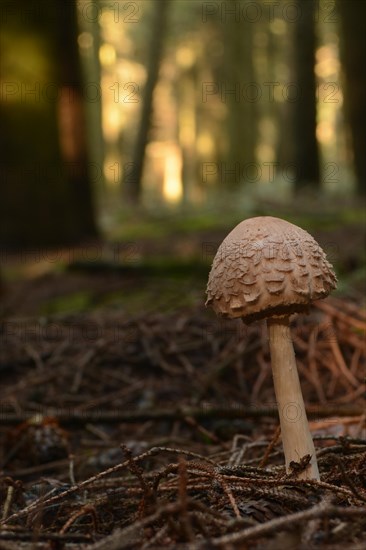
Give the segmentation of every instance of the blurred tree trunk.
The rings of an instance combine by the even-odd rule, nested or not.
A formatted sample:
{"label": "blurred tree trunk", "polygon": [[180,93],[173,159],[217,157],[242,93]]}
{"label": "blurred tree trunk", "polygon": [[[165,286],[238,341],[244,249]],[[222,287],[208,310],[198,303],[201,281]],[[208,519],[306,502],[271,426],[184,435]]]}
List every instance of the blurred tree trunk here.
{"label": "blurred tree trunk", "polygon": [[[224,24],[224,60],[223,81],[219,83],[219,92],[221,96],[221,101],[228,106],[227,128],[228,132],[228,146],[225,161],[221,167],[221,184],[233,188],[237,187],[247,175],[250,179],[254,177],[256,169],[254,165],[256,159],[255,150],[257,138],[257,104],[259,99],[256,95],[259,89],[255,87],[256,80],[254,75],[253,56],[253,30],[254,24],[247,18],[234,16],[237,2],[231,0],[231,9],[234,14],[227,15]],[[240,14],[245,3],[240,1]]]}
{"label": "blurred tree trunk", "polygon": [[366,2],[357,0],[338,0],[338,5],[341,18],[342,35],[341,48],[341,54],[345,83],[345,111],[350,125],[353,147],[354,168],[357,181],[357,192],[361,195],[366,195],[366,169],[365,154],[366,104],[365,100],[366,78],[365,72],[366,60],[366,41],[365,36]]}
{"label": "blurred tree trunk", "polygon": [[183,204],[189,205],[193,197],[195,188],[199,179],[197,167],[196,140],[197,139],[196,116],[197,103],[196,99],[197,79],[197,67],[194,65],[181,71],[177,84],[178,133],[177,140],[180,145],[182,153],[182,186],[183,190],[182,199]]}
{"label": "blurred tree trunk", "polygon": [[85,142],[85,122],[83,114],[82,87],[77,42],[76,3],[72,1],[51,0],[44,3],[34,0],[9,0],[7,17],[1,18],[0,24],[7,39],[2,50],[2,77],[8,84],[8,93],[1,96],[0,103],[0,114],[2,129],[0,137],[0,247],[21,247],[54,245],[80,242],[96,236]]}
{"label": "blurred tree trunk", "polygon": [[300,189],[304,186],[309,186],[313,188],[318,188],[320,183],[319,160],[318,146],[316,136],[316,79],[314,70],[315,62],[316,39],[315,28],[315,17],[316,0],[297,0],[298,11],[301,15],[294,24],[294,81],[296,85],[298,97],[294,103],[294,115],[293,119],[294,133],[294,157],[293,161],[295,166],[295,189]]}
{"label": "blurred tree trunk", "polygon": [[[92,37],[92,43],[90,47],[81,49],[81,56],[83,80],[84,85],[90,89],[92,100],[86,101],[87,133],[87,140],[89,156],[92,161],[96,185],[94,191],[102,195],[105,190],[104,163],[105,153],[105,148],[102,123],[102,107],[101,78],[101,66],[99,58],[99,53],[101,44],[100,33],[100,16],[93,16],[92,6],[96,14],[101,14],[103,7],[100,0],[94,0],[91,6],[90,0],[83,0],[78,3],[83,15],[79,18],[80,32],[90,33]],[[88,13],[90,14],[89,19],[84,15]]]}
{"label": "blurred tree trunk", "polygon": [[288,86],[283,90],[285,101],[279,108],[280,127],[277,153],[280,170],[284,172],[284,177],[294,183],[295,191],[299,191],[304,187],[318,189],[320,184],[319,154],[316,136],[316,79],[314,70],[315,62],[316,39],[315,30],[315,0],[296,0],[298,17],[295,21],[287,23],[287,34],[284,39],[285,48],[284,59],[289,69],[289,77]]}
{"label": "blurred tree trunk", "polygon": [[[295,103],[290,101],[288,97],[284,96],[285,101],[277,103],[278,128],[278,132],[276,158],[278,163],[279,172],[287,179],[287,169],[294,165],[295,152],[294,133],[294,122]],[[288,70],[286,79],[289,84],[294,82],[294,24],[288,24],[283,37],[282,61]],[[293,180],[292,174],[290,175],[291,183]]]}
{"label": "blurred tree trunk", "polygon": [[130,203],[137,204],[140,202],[142,191],[142,179],[146,147],[148,142],[153,112],[153,96],[155,87],[158,79],[164,41],[166,33],[168,7],[171,0],[155,0],[154,5],[154,20],[152,24],[152,34],[149,47],[149,57],[147,65],[147,79],[144,91],[141,115],[132,161],[132,168],[124,172],[123,179],[123,188],[126,198]]}
{"label": "blurred tree trunk", "polygon": [[60,67],[61,100],[59,104],[59,125],[61,132],[61,144],[69,188],[74,201],[75,215],[78,216],[81,228],[88,235],[95,235],[95,230],[90,175],[90,165],[88,161],[87,132],[85,113],[85,103],[88,99],[87,87],[84,88],[78,45],[78,27],[76,5],[76,0],[57,0],[59,20],[57,39],[58,55]]}

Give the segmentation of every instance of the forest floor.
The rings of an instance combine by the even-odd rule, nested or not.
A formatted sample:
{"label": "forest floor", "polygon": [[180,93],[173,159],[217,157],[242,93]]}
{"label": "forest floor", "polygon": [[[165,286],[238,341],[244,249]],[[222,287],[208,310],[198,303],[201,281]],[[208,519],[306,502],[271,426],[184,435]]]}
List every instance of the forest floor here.
{"label": "forest floor", "polygon": [[5,267],[6,291],[1,302],[0,368],[1,376],[1,408],[0,549],[178,549],[335,549],[364,550],[366,535],[366,315],[362,295],[364,288],[363,225],[351,218],[340,227],[324,221],[311,231],[327,251],[341,277],[339,293],[315,304],[309,315],[295,317],[291,326],[306,405],[318,458],[321,481],[300,481],[295,474],[307,465],[299,460],[286,475],[274,395],[265,324],[244,325],[239,321],[221,321],[204,308],[204,293],[209,264],[228,228],[199,224],[192,235],[180,221],[167,233],[152,219],[149,239],[133,225],[128,234],[77,249],[57,251],[27,251],[24,256],[10,257]]}

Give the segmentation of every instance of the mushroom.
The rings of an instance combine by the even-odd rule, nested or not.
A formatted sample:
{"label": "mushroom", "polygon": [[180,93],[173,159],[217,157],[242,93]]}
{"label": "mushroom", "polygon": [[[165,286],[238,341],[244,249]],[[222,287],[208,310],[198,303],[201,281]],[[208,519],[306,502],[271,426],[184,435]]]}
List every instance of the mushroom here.
{"label": "mushroom", "polygon": [[230,318],[240,318],[246,323],[266,319],[267,323],[275,393],[279,413],[287,473],[291,473],[296,462],[304,467],[299,468],[298,479],[320,479],[314,446],[307,420],[290,332],[289,321],[291,314],[307,312],[312,301],[326,297],[336,286],[337,280],[331,264],[327,261],[325,253],[311,235],[299,227],[278,218],[265,216],[247,219],[237,225],[221,244],[214,259],[208,280],[206,305],[210,305],[218,315]]}

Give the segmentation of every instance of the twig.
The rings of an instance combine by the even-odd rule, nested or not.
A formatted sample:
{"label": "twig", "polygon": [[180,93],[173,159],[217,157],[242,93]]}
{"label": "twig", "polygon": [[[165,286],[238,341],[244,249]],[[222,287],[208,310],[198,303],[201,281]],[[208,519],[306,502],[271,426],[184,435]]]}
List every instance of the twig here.
{"label": "twig", "polygon": [[[238,532],[211,539],[209,542],[210,546],[216,547],[244,541],[269,535],[273,533],[290,527],[299,523],[305,523],[311,519],[319,517],[323,518],[340,517],[346,517],[355,518],[360,516],[365,517],[366,511],[366,507],[345,507],[319,504],[308,510],[297,512],[278,518],[269,521],[264,524],[248,528]],[[188,546],[188,549],[196,550],[207,547],[207,542],[198,542],[193,546]]]}
{"label": "twig", "polygon": [[264,467],[267,463],[269,457],[280,436],[281,432],[281,427],[282,426],[278,425],[272,438],[272,439],[269,444],[265,451],[264,455],[258,466],[260,468],[264,468]]}
{"label": "twig", "polygon": [[343,321],[347,324],[352,326],[362,331],[366,331],[366,322],[357,319],[353,316],[347,314],[342,311],[331,304],[329,299],[325,301],[323,300],[321,301],[317,301],[315,305],[319,309],[330,315],[339,319]]}
{"label": "twig", "polygon": [[10,508],[14,495],[14,486],[11,484],[9,484],[7,490],[7,494],[4,505],[2,516],[2,521],[6,521]]}
{"label": "twig", "polygon": [[345,362],[337,341],[334,339],[330,339],[330,346],[334,356],[336,362],[339,368],[342,373],[352,385],[356,388],[358,387],[359,383],[355,376],[351,372],[348,368]]}
{"label": "twig", "polygon": [[359,493],[349,476],[345,469],[341,459],[336,455],[335,454],[331,454],[330,456],[329,454],[329,459],[336,464],[339,468],[341,472],[343,479],[357,499],[361,501],[366,502],[366,497],[365,497]]}
{"label": "twig", "polygon": [[[39,408],[39,410],[24,411],[20,413],[2,411],[0,415],[0,425],[7,425],[18,424],[32,418],[35,414],[39,414],[56,419],[62,424],[82,425],[94,422],[103,423],[132,423],[153,420],[173,421],[182,420],[187,416],[197,419],[213,419],[217,418],[232,419],[237,418],[278,417],[278,407],[268,406],[257,407],[253,406],[244,407],[239,402],[237,406],[225,407],[216,406],[194,407],[185,406],[176,408],[138,410],[134,409],[130,410],[123,409],[86,411],[75,409],[67,409]],[[307,414],[311,417],[323,418],[335,415],[340,416],[361,416],[364,412],[363,407],[350,405],[341,407],[329,403],[329,405],[308,405]]]}
{"label": "twig", "polygon": [[96,532],[97,531],[98,523],[96,512],[94,506],[86,505],[72,515],[64,525],[60,531],[60,535],[64,535],[67,531],[77,519],[81,517],[86,515],[90,515],[92,519],[93,526],[93,530]]}
{"label": "twig", "polygon": [[[129,466],[130,462],[131,461],[128,460],[111,467],[81,482],[76,485],[69,488],[62,492],[48,498],[41,498],[27,506],[22,510],[13,514],[7,518],[7,521],[16,520],[27,515],[29,512],[33,512],[46,506],[52,505],[92,484],[94,482],[125,469]],[[180,454],[192,457],[215,465],[213,461],[208,458],[193,452],[180,449],[176,449],[165,447],[154,447],[138,456],[131,459],[133,461],[139,461],[159,453],[160,452],[167,452],[175,454]],[[4,521],[0,521],[0,525],[4,523]]]}
{"label": "twig", "polygon": [[185,536],[190,543],[194,540],[194,534],[188,511],[187,483],[187,465],[185,459],[180,456],[178,464],[178,496],[180,504],[181,510],[181,521],[183,528]]}
{"label": "twig", "polygon": [[70,481],[72,485],[76,485],[75,477],[74,472],[74,461],[75,457],[71,452],[69,455],[69,475]]}
{"label": "twig", "polygon": [[3,527],[0,531],[0,540],[19,541],[34,541],[35,539],[39,542],[55,541],[61,543],[71,542],[80,543],[89,543],[93,542],[93,538],[89,535],[86,535],[74,533],[67,533],[63,534],[55,533],[42,533],[38,532],[36,536],[33,531],[24,532],[5,530]]}
{"label": "twig", "polygon": [[93,348],[87,350],[83,355],[76,363],[75,367],[76,371],[72,385],[70,389],[71,393],[77,393],[81,385],[85,367],[95,357],[98,352],[105,344],[104,339],[99,339],[95,344]]}
{"label": "twig", "polygon": [[212,432],[202,426],[198,423],[196,419],[191,416],[187,416],[183,418],[185,419],[184,420],[189,426],[193,427],[206,438],[220,445],[221,441],[213,432]]}

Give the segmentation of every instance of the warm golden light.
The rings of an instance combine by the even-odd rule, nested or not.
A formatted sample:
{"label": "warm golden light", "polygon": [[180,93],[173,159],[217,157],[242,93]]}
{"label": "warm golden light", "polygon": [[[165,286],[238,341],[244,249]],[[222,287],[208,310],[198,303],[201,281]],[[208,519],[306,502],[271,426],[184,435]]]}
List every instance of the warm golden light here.
{"label": "warm golden light", "polygon": [[316,132],[316,136],[319,141],[324,144],[331,144],[334,140],[335,136],[334,135],[334,129],[333,124],[329,121],[322,121],[317,125]]}
{"label": "warm golden light", "polygon": [[112,141],[116,140],[119,135],[121,127],[121,113],[120,109],[118,105],[113,103],[109,103],[104,109],[103,126],[103,131],[105,136],[107,140]]}
{"label": "warm golden light", "polygon": [[323,46],[317,50],[316,55],[316,59],[315,72],[318,77],[325,78],[336,75],[338,74],[340,67],[340,63],[337,57],[337,53],[335,49],[332,45],[327,46]]}
{"label": "warm golden light", "polygon": [[181,175],[182,173],[182,157],[180,147],[176,144],[167,144],[165,148],[165,164],[164,175],[163,194],[166,201],[172,203],[176,203],[181,200],[183,191]]}
{"label": "warm golden light", "polygon": [[179,66],[180,66],[185,69],[188,69],[193,66],[193,65],[195,61],[195,54],[194,50],[186,46],[183,46],[178,49],[176,53],[176,60]]}
{"label": "warm golden light", "polygon": [[277,35],[282,35],[285,33],[286,29],[286,23],[283,19],[277,18],[275,18],[270,24],[270,28],[273,33]]}
{"label": "warm golden light", "polygon": [[273,163],[275,160],[275,151],[274,149],[271,145],[263,143],[259,144],[256,148],[256,156],[259,162],[262,163]]}
{"label": "warm golden light", "polygon": [[191,105],[188,105],[181,107],[180,117],[179,139],[180,143],[184,146],[188,146],[193,143],[195,138],[196,132],[194,111]]}
{"label": "warm golden light", "polygon": [[208,132],[207,131],[205,132],[201,132],[197,140],[197,151],[203,156],[208,156],[212,154],[213,154],[215,147],[212,135]]}
{"label": "warm golden light", "polygon": [[99,56],[101,64],[106,66],[108,65],[112,65],[115,63],[116,59],[116,52],[114,47],[110,44],[104,44],[100,47],[99,52]]}

